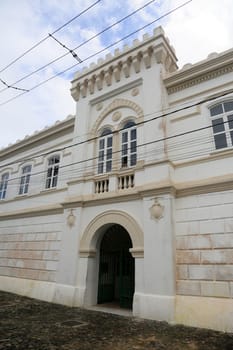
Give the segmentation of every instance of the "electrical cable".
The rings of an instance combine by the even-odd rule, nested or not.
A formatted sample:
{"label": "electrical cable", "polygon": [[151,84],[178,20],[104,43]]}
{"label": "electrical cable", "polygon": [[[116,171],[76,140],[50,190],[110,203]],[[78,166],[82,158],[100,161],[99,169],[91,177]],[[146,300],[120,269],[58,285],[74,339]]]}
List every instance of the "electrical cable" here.
{"label": "electrical cable", "polygon": [[69,48],[56,38],[54,35],[50,34],[49,35],[50,37],[54,39],[57,43],[67,50],[68,50],[69,54],[70,52],[72,56],[80,63],[82,63],[82,61],[78,55],[74,52],[75,51]]}
{"label": "electrical cable", "polygon": [[[59,172],[58,177],[61,182],[65,180],[66,184],[67,183],[73,180],[77,180],[77,177],[79,177],[79,175],[83,175],[83,168],[77,169],[71,173],[70,169],[64,172],[63,169],[62,165],[59,169]],[[8,186],[12,188],[19,188],[20,184],[19,182],[17,183],[8,183],[14,181],[19,180],[23,177],[21,176],[13,178],[12,178],[8,180],[7,187],[8,189]],[[101,174],[97,174],[97,165],[93,166],[92,164],[91,166],[85,167],[85,171],[91,171],[89,170],[95,171],[95,175],[94,173],[93,176],[99,175],[103,175],[108,176],[108,174],[112,175],[112,172],[108,173]],[[35,180],[35,179],[32,182],[30,177],[30,186],[38,184],[42,184],[46,182],[46,178]],[[36,175],[37,176],[42,175],[47,173],[47,170],[45,170],[40,172],[34,173],[31,174],[31,177],[35,178]],[[138,161],[146,159],[145,158],[145,157],[148,153],[149,152],[145,152],[145,153],[140,155],[140,157],[138,157]],[[121,159],[119,159],[113,163],[116,167],[121,165]],[[171,159],[163,158],[159,159],[154,159],[154,161],[171,161]],[[95,181],[101,181],[101,178],[95,178]],[[73,164],[69,164],[65,166],[67,168],[72,165],[75,165]],[[134,172],[134,168],[132,166],[132,172]],[[128,171],[130,171],[130,168],[127,168]],[[120,175],[124,177],[124,174]],[[67,178],[67,174],[69,175]]]}
{"label": "electrical cable", "polygon": [[[193,149],[190,149],[190,144],[189,140],[186,140],[187,145],[188,143],[189,148],[187,152],[178,154],[178,158],[170,155],[174,149],[174,145],[169,149],[168,154],[169,158],[163,159],[165,158],[155,158],[155,156],[160,155],[162,151],[164,155],[164,145],[152,150],[141,151],[137,152],[137,161],[144,160],[146,157],[153,156],[153,162],[158,161],[169,161],[173,162],[185,158],[189,161],[192,158],[199,157],[202,155],[206,155],[207,150],[209,156],[209,151],[213,151],[213,140],[210,136],[208,141],[203,137],[204,142],[200,142],[200,138],[192,139],[192,142],[196,142],[199,146],[204,145],[209,143],[212,145],[209,148],[200,150],[200,148],[194,152]],[[59,178],[61,181],[64,177],[66,181],[72,181],[72,178],[76,179],[79,174],[83,175],[83,171],[94,171],[96,175],[98,164],[94,164],[87,165],[83,169],[83,164],[87,162],[92,162],[98,160],[98,156],[96,156],[85,160],[67,164],[59,167]],[[159,140],[154,140],[149,143],[145,143],[137,145],[137,149],[141,148],[150,144],[157,142]],[[113,160],[115,166],[121,166],[121,157]],[[47,169],[33,174],[31,176],[35,177],[35,176],[47,173]],[[8,180],[10,182],[21,179],[22,175]],[[74,169],[67,169],[71,166],[77,165],[78,164],[82,165],[78,168]],[[121,153],[121,149],[112,153],[112,154],[116,154]],[[179,140],[176,144],[176,147],[180,148]],[[8,184],[14,186],[19,186],[19,184]],[[37,182],[41,184],[41,179]],[[182,149],[186,151],[186,147]],[[35,180],[33,180],[33,184],[35,184]],[[66,174],[69,174],[68,179]],[[180,158],[183,154],[184,157]],[[104,174],[107,175],[107,173]]]}
{"label": "electrical cable", "polygon": [[[119,24],[137,13],[143,9],[148,6],[156,0],[152,0],[145,4],[141,7],[135,10],[129,14],[117,21],[107,27],[91,37],[80,44],[76,47],[72,49],[72,51],[76,50],[81,47],[85,45],[91,41],[115,26]],[[63,58],[69,54],[70,53],[66,53],[58,57],[41,67],[21,78],[13,83],[12,85],[19,84],[17,83],[21,82],[31,76],[46,68],[52,64]],[[7,89],[5,88],[1,90],[0,89],[0,93],[5,91]]]}
{"label": "electrical cable", "polygon": [[[27,50],[22,54],[12,61],[6,66],[0,70],[0,74],[1,73],[11,66],[23,57],[41,44],[45,41],[51,36],[47,35],[46,37],[42,39]],[[102,0],[97,0],[96,2],[91,5],[75,16],[68,21],[52,32],[52,34],[54,34],[56,33],[72,22],[79,17],[88,11],[100,2]],[[13,83],[12,85],[14,85]]]}
{"label": "electrical cable", "polygon": [[[166,137],[150,141],[140,144],[139,144],[136,146],[137,150],[140,148],[151,145],[161,142],[179,137],[190,134],[193,132],[195,132],[206,129],[206,127],[202,128],[200,128],[192,130],[187,131],[182,133],[176,134]],[[79,161],[59,166],[59,170],[62,169],[75,165],[79,164],[83,164],[88,162],[92,162],[99,159],[99,156],[95,156],[90,158],[81,160]],[[31,176],[35,176],[40,174],[47,173],[47,169],[36,173],[31,174]],[[122,151],[123,150],[112,151],[112,155],[116,154],[120,154]],[[15,178],[9,179],[8,182],[11,181],[22,178],[21,177],[21,176],[17,178]],[[144,157],[144,153],[142,158],[143,159]],[[222,122],[221,125],[223,124]]]}
{"label": "electrical cable", "polygon": [[[111,44],[102,49],[95,53],[90,55],[82,60],[82,63],[96,56],[109,49],[123,41],[127,39],[133,35],[143,30],[149,26],[162,19],[186,5],[192,1],[193,0],[189,0],[184,3],[168,12],[158,18],[143,26],[127,35]],[[45,80],[44,80],[30,88],[29,87],[29,92],[41,86],[55,78],[67,72],[72,69],[81,63],[77,63],[73,65],[60,72],[59,72]],[[23,92],[7,100],[0,104],[0,106],[2,106],[24,95],[27,92]]]}
{"label": "electrical cable", "polygon": [[[186,110],[195,106],[201,105],[201,104],[212,101],[218,98],[226,96],[233,93],[233,89],[229,91],[225,91],[218,95],[210,96],[206,98],[186,106],[170,111],[166,113],[163,113],[159,115],[137,123],[136,125],[137,127],[139,126],[158,119],[166,117],[184,110]],[[72,147],[78,146],[87,143],[92,142],[99,139],[102,136],[94,136],[94,137],[78,142],[74,144],[68,145],[60,148],[56,148],[48,152],[45,152],[34,156],[29,158],[22,158],[17,161],[17,163],[24,162],[29,161],[35,158],[48,156],[50,154],[63,151]],[[213,127],[212,125],[208,125],[203,127],[192,130],[186,131],[183,135],[183,133],[180,134],[181,136],[190,134],[190,133],[208,129]],[[17,164],[15,161],[2,165],[0,165],[0,169],[9,166],[13,164]],[[111,132],[113,133],[112,134],[118,133],[125,129],[123,128]],[[146,117],[155,113],[153,112],[145,115],[144,117]],[[174,138],[174,136],[169,136],[168,138],[169,140]],[[157,142],[166,140],[166,138],[162,138]],[[227,122],[222,122],[224,123],[215,124],[219,126]]]}
{"label": "electrical cable", "polygon": [[3,80],[0,78],[1,83],[7,87],[3,90],[11,88],[12,89],[19,90],[27,92],[29,92],[29,90],[21,88],[15,86],[9,85]]}

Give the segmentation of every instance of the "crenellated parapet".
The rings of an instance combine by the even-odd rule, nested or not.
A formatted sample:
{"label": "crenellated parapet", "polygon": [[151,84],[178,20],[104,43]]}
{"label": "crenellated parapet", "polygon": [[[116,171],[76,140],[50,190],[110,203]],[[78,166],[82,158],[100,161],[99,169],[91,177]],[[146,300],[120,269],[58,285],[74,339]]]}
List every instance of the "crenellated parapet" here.
{"label": "crenellated parapet", "polygon": [[110,86],[115,83],[128,78],[136,74],[140,73],[142,69],[150,69],[154,63],[161,64],[163,65],[165,72],[169,73],[173,72],[178,68],[176,63],[177,59],[174,50],[166,37],[162,28],[160,26],[154,30],[152,37],[145,33],[142,40],[135,39],[132,46],[124,45],[122,52],[118,49],[115,50],[114,55],[110,54],[106,55],[105,59],[98,59],[97,64],[91,63],[89,67],[85,67],[76,74],[72,82],[71,94],[75,101],[93,94],[98,91]]}

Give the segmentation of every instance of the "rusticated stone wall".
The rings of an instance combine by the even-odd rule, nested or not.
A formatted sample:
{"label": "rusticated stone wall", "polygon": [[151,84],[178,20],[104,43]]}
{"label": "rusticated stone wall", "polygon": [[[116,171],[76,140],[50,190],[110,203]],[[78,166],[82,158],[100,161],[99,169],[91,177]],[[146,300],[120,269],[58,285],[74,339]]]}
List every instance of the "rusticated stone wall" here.
{"label": "rusticated stone wall", "polygon": [[176,213],[176,252],[177,274],[177,294],[184,295],[233,298],[233,206],[232,193],[227,192],[212,193],[181,198],[177,200]]}
{"label": "rusticated stone wall", "polygon": [[47,217],[31,218],[29,223],[22,223],[21,220],[12,220],[11,224],[0,226],[0,275],[19,278],[52,282],[56,281],[56,272],[59,259],[60,241],[61,234],[59,226],[59,220],[53,219]]}

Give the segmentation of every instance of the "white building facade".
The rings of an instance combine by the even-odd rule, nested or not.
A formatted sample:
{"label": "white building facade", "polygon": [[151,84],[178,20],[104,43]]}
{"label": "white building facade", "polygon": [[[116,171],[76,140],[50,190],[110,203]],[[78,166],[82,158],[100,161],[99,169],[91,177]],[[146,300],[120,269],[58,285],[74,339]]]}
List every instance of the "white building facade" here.
{"label": "white building facade", "polygon": [[178,69],[176,55],[160,26],[151,36],[145,35],[141,41],[135,40],[131,47],[126,46],[76,74],[72,82],[71,93],[77,105],[77,114],[0,151],[0,289],[62,304],[85,307],[115,302],[122,308],[131,308],[134,316],[232,332],[233,328],[233,201],[232,197],[233,149],[233,50],[211,55],[204,61]]}

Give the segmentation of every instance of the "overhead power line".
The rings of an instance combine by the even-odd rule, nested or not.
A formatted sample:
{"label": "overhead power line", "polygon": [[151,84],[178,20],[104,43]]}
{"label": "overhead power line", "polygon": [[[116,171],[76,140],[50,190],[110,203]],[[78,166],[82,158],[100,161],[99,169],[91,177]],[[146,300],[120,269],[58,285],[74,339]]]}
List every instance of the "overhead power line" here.
{"label": "overhead power line", "polygon": [[[155,120],[166,117],[171,115],[193,107],[215,100],[218,98],[226,96],[233,93],[233,89],[229,91],[225,92],[218,95],[212,96],[191,104],[184,107],[178,108],[175,110],[167,112],[143,121],[136,124],[137,127]],[[21,158],[16,161],[10,162],[3,165],[0,165],[0,169],[9,166],[22,162],[32,161],[34,159],[40,157],[45,157],[52,154],[63,151],[70,148],[78,146],[98,140],[101,136],[97,136],[69,145],[59,148],[54,149],[48,152],[37,154],[32,157],[26,158]],[[164,141],[187,135],[201,131],[206,130],[213,127],[213,125],[208,125],[202,127],[190,130],[177,134],[158,139],[144,144],[142,145],[149,145],[154,143],[158,143]],[[125,128],[121,128],[122,129],[112,131],[112,135],[121,132]],[[224,124],[228,122],[227,120],[226,122],[216,123],[215,126]],[[144,116],[154,115],[154,112],[148,114]]]}
{"label": "overhead power line", "polygon": [[[66,164],[62,165],[60,163],[59,170],[59,179],[64,179],[67,181],[74,179],[83,174],[83,171],[93,171],[97,169],[98,164],[87,165],[83,169],[83,164],[95,161],[99,159],[99,156],[95,156],[90,158],[79,161]],[[176,157],[172,156],[169,160],[176,161],[186,159],[192,159],[196,157],[204,155],[207,149],[201,149],[198,151],[193,152],[193,149],[187,150],[184,146],[183,150],[187,151],[184,153],[178,153]],[[160,156],[163,151],[163,147],[160,147],[152,151],[150,150],[144,150],[137,154],[137,162],[141,160],[145,160],[145,157],[149,157],[153,156],[155,161],[158,160],[158,156]],[[43,170],[39,171],[29,174],[33,177],[47,173],[48,169]],[[21,175],[9,178],[7,183],[11,183],[17,180],[20,180],[23,175],[22,173]],[[117,158],[119,159],[114,159],[114,166],[121,166],[121,157]],[[137,150],[144,147],[149,144],[146,143],[136,145]],[[121,150],[112,151],[112,155],[121,154]],[[152,140],[150,144],[158,142],[156,140]],[[71,169],[69,168],[77,165],[81,166]],[[208,145],[212,141],[208,141]],[[179,152],[179,147],[177,151]],[[211,148],[208,149],[211,150]]]}
{"label": "overhead power line", "polygon": [[68,50],[76,60],[80,63],[82,63],[82,61],[74,51],[75,50],[70,49],[65,45],[62,43],[56,38],[51,34],[48,35],[52,38],[64,48]]}
{"label": "overhead power line", "polygon": [[[116,45],[132,36],[133,35],[143,30],[149,26],[153,24],[178,10],[186,5],[192,1],[193,0],[190,0],[173,9],[161,16],[152,21],[136,30],[127,35],[111,44],[102,49],[95,53],[90,55],[82,60],[82,63],[100,54]],[[77,63],[73,65],[60,72],[59,72],[47,79],[35,85],[28,90],[31,91],[41,86],[55,78],[67,72],[75,67],[81,63]],[[26,93],[24,92],[20,94],[12,98],[11,98],[4,102],[0,104],[0,106],[4,105],[20,97]]]}
{"label": "overhead power line", "polygon": [[[81,168],[71,169],[67,170],[67,174],[69,175],[69,178],[65,180],[71,180],[71,175],[73,177],[83,173],[84,169],[83,169],[82,165],[86,163],[95,161],[99,159],[98,155],[89,158],[74,162],[62,165],[59,166],[59,170],[68,168],[75,165],[81,165]],[[178,147],[178,153],[176,157],[172,156],[171,159],[176,161],[184,159],[192,159],[205,154],[208,149],[201,149],[194,151],[191,149],[189,150],[185,147],[182,148],[187,152],[179,154],[179,143],[177,143]],[[183,136],[189,134],[193,132],[199,131],[199,129],[194,129],[196,130],[191,130],[186,133],[175,134],[170,137],[165,137],[160,139],[156,139],[151,141],[136,145],[137,150],[146,146],[156,144],[169,139],[178,137]],[[152,154],[157,157],[164,149],[162,146],[157,149],[153,150],[148,150],[141,152],[137,154],[137,160],[144,160],[146,156],[150,156]],[[88,171],[96,169],[98,165],[91,164],[86,166],[84,170]],[[47,173],[47,169],[32,173],[31,172],[31,176],[35,176]],[[8,182],[10,182],[21,179],[19,178],[23,175],[8,179]],[[121,162],[121,158],[114,160],[114,164],[120,166]],[[112,155],[121,154],[122,150],[117,150],[112,152]],[[202,145],[207,145],[208,143],[212,144],[212,140],[201,144]],[[59,178],[61,178],[61,174],[64,178],[65,172],[59,174]],[[188,140],[185,141],[189,144]],[[171,149],[173,150],[174,145]],[[209,147],[209,152],[211,149]],[[191,155],[188,153],[190,151]],[[199,138],[197,141],[199,142]],[[203,128],[200,129],[203,130]]]}
{"label": "overhead power line", "polygon": [[11,88],[17,90],[26,91],[24,92],[29,92],[29,90],[17,87],[10,85],[9,85],[4,81],[0,78],[0,80],[2,83],[3,84],[8,88],[6,89]]}
{"label": "overhead power line", "polygon": [[[49,38],[49,35],[46,36],[46,37],[42,39],[27,50],[19,56],[12,61],[6,66],[0,70],[0,74],[1,73],[11,66],[23,57],[41,44]],[[76,19],[88,11],[100,2],[102,0],[97,0],[97,1],[88,7],[78,14],[62,25],[52,32],[53,35],[68,25]]]}
{"label": "overhead power line", "polygon": [[[92,36],[88,39],[84,41],[76,47],[72,49],[72,51],[76,50],[85,45],[99,36],[104,33],[111,29],[115,26],[121,23],[134,15],[138,12],[150,5],[152,3],[156,1],[154,0],[150,0],[150,1],[135,10],[122,18],[113,23],[99,32]],[[14,85],[19,83],[35,74],[44,69],[63,58],[69,54],[69,52],[58,57],[44,65],[31,72],[14,82]],[[7,89],[2,89],[1,91],[0,89],[0,93],[5,91]]]}

